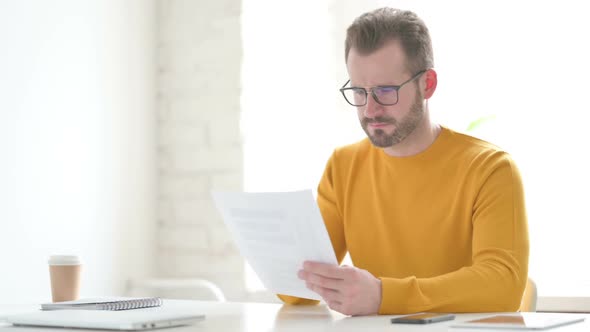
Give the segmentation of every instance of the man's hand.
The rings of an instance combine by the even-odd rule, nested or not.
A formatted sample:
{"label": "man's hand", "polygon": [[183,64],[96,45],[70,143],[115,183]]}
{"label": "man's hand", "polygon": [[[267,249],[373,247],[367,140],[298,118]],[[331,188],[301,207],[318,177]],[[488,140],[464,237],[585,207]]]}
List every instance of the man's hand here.
{"label": "man's hand", "polygon": [[306,287],[317,293],[321,296],[331,309],[347,315],[369,315],[378,313],[381,303],[381,281],[365,270],[359,269],[355,267],[345,266],[338,266],[315,262],[305,261],[303,268],[298,274],[299,278],[306,281]]}

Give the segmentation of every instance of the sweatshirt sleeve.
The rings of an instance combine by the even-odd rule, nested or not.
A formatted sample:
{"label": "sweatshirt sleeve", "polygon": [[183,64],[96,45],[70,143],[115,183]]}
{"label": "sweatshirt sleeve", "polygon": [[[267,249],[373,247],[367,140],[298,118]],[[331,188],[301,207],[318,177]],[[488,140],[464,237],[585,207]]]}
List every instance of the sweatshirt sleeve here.
{"label": "sweatshirt sleeve", "polygon": [[447,312],[505,312],[518,310],[527,280],[529,247],[527,223],[522,182],[518,169],[508,154],[503,154],[481,178],[478,186],[474,185],[475,195],[472,218],[472,264],[447,274],[425,278],[408,277],[404,278],[380,278],[382,282],[382,301],[379,313],[384,314],[419,312],[424,311]]}

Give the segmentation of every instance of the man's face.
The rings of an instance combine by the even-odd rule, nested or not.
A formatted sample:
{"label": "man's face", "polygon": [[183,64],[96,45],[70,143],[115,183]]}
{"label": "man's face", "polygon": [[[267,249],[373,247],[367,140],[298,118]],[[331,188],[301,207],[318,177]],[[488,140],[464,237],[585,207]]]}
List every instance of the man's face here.
{"label": "man's face", "polygon": [[[391,147],[403,141],[413,132],[423,119],[424,111],[423,95],[416,87],[416,81],[409,82],[398,91],[398,102],[391,106],[385,106],[380,104],[369,94],[366,105],[357,107],[359,120],[364,131],[375,146],[383,148]],[[353,47],[350,51],[347,66],[351,81],[349,86],[368,88],[380,85],[399,85],[412,77],[415,73],[407,72],[405,64],[405,54],[397,41],[392,41],[369,55],[360,55]]]}

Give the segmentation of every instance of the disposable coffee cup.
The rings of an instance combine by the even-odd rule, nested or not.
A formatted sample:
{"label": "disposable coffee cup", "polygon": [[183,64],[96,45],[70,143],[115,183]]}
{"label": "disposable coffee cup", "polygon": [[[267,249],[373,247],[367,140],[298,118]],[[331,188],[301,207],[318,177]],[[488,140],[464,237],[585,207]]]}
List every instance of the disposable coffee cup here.
{"label": "disposable coffee cup", "polygon": [[56,302],[77,300],[79,298],[81,266],[81,262],[78,256],[70,255],[54,255],[49,257],[48,263],[49,267],[51,287],[52,301]]}

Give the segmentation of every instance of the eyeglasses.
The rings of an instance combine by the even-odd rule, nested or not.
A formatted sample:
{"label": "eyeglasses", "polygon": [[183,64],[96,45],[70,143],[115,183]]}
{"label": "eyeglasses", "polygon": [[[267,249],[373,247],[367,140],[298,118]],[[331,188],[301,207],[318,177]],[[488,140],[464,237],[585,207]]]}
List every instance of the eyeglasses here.
{"label": "eyeglasses", "polygon": [[[380,104],[386,106],[396,105],[399,100],[399,95],[398,91],[406,84],[417,78],[428,70],[421,70],[409,79],[399,85],[384,85],[371,87],[369,90],[375,101]],[[363,106],[367,104],[368,95],[369,91],[367,89],[359,87],[350,87],[346,88],[350,81],[349,80],[339,89],[348,103],[353,106]]]}

